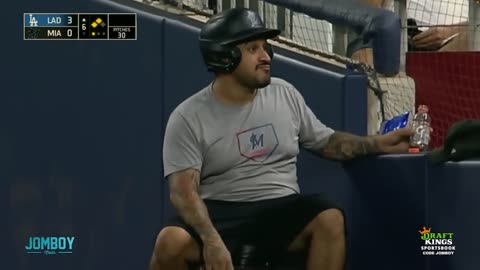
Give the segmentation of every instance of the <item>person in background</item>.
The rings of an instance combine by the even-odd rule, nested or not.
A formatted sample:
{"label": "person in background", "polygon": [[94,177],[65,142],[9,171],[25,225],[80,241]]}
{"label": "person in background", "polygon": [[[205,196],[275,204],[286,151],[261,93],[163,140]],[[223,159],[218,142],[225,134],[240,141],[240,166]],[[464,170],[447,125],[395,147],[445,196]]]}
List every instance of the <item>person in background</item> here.
{"label": "person in background", "polygon": [[[408,34],[408,42],[409,46],[408,51],[464,51],[469,50],[468,19],[468,0],[435,1],[431,0],[407,0]],[[367,46],[363,46],[353,50],[351,58],[367,64],[373,65],[372,49]],[[366,3],[375,7],[387,9],[393,11],[394,0],[361,0]]]}
{"label": "person in background", "polygon": [[[412,51],[418,50],[441,51],[457,51],[468,50],[468,0],[451,0],[447,1],[417,0],[409,0],[407,3],[407,15],[410,22],[410,26],[414,27],[420,25],[421,27],[408,29],[414,29],[409,36],[409,44]],[[385,0],[384,7],[393,11],[393,0]]]}

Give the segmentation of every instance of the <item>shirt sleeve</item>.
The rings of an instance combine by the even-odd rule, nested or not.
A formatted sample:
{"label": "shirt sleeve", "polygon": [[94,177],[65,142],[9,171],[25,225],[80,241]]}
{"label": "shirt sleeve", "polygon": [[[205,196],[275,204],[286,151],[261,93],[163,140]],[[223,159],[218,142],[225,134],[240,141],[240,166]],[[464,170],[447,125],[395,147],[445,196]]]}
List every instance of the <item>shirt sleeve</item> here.
{"label": "shirt sleeve", "polygon": [[164,138],[163,151],[164,178],[175,172],[187,169],[194,169],[201,171],[203,158],[201,148],[198,140],[191,126],[179,112],[174,111],[170,116],[167,124]]}
{"label": "shirt sleeve", "polygon": [[309,150],[313,150],[313,148],[323,147],[327,143],[329,138],[335,131],[324,124],[320,121],[306,103],[303,97],[299,91],[295,88],[293,89],[299,122],[299,142],[302,147]]}

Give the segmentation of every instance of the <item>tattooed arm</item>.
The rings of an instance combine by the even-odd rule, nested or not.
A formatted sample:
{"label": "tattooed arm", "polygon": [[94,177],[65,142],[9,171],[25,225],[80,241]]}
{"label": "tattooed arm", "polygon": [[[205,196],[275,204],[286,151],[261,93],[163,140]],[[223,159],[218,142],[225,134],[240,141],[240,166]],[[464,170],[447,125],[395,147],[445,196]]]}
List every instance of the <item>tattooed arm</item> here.
{"label": "tattooed arm", "polygon": [[328,139],[326,143],[318,143],[309,148],[311,150],[325,158],[333,160],[348,160],[369,155],[384,154],[395,154],[408,153],[410,145],[410,137],[415,133],[409,128],[401,128],[383,135],[371,136],[358,136],[347,133],[335,131]]}
{"label": "tattooed arm", "polygon": [[211,222],[207,208],[203,201],[200,197],[198,193],[200,176],[198,171],[194,169],[188,169],[180,172],[174,173],[168,177],[170,184],[170,198],[174,206],[179,214],[187,224],[194,228],[199,235],[203,243],[203,258],[206,269],[218,269],[233,270],[233,266],[231,256],[221,237]]}
{"label": "tattooed arm", "polygon": [[202,240],[217,237],[218,233],[214,227],[209,217],[208,211],[203,201],[198,194],[200,175],[199,171],[192,169],[189,169],[171,174],[168,178],[170,186],[170,199],[173,205],[179,214],[187,224],[194,228],[195,230],[200,236]]}
{"label": "tattooed arm", "polygon": [[313,148],[313,150],[328,159],[337,160],[349,160],[354,158],[368,155],[373,154],[378,154],[383,152],[380,147],[379,141],[381,137],[377,136],[370,136],[364,137],[342,132],[337,131],[331,135],[326,144],[321,147]]}
{"label": "tattooed arm", "polygon": [[296,88],[290,85],[290,89],[292,96],[293,111],[296,112],[294,126],[298,128],[298,141],[302,148],[319,155],[326,159],[337,160],[348,160],[368,155],[404,153],[408,152],[409,144],[409,139],[413,132],[409,129],[399,129],[384,135],[372,136],[359,136],[344,132],[336,131],[321,122],[312,111],[306,103],[303,97]]}

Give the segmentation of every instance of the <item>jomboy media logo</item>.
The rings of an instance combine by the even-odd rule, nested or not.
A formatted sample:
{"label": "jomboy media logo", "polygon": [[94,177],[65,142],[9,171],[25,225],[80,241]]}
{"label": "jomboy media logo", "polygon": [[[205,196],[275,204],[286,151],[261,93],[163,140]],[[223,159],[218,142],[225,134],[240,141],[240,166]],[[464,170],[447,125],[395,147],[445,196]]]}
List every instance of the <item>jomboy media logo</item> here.
{"label": "jomboy media logo", "polygon": [[29,238],[25,247],[27,254],[43,254],[47,255],[64,254],[69,254],[73,253],[73,246],[75,237],[29,237]]}
{"label": "jomboy media logo", "polygon": [[450,232],[445,232],[439,233],[431,232],[431,228],[427,229],[424,225],[422,230],[417,231],[421,234],[420,238],[424,241],[424,245],[421,246],[421,250],[423,255],[454,255],[455,250],[455,246],[453,244],[453,238],[454,234]]}

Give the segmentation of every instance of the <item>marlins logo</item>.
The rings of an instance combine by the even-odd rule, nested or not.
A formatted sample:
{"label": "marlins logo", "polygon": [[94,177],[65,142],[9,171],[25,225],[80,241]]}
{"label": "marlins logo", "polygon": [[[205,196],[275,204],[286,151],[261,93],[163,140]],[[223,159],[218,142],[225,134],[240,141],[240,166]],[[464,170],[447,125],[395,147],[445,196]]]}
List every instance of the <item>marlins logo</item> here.
{"label": "marlins logo", "polygon": [[237,134],[238,147],[241,155],[247,158],[258,162],[262,162],[266,160],[274,151],[278,145],[278,139],[272,124],[265,125],[249,129],[241,132]]}
{"label": "marlins logo", "polygon": [[249,12],[248,17],[252,23],[252,27],[263,27],[263,25],[259,18],[252,13],[250,13]]}
{"label": "marlins logo", "polygon": [[30,28],[27,32],[27,38],[31,39],[35,39],[39,38],[40,32],[40,31],[41,30],[37,29]]}

